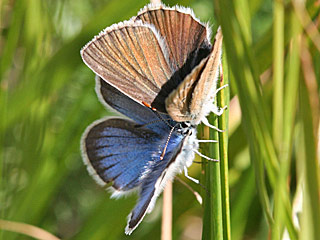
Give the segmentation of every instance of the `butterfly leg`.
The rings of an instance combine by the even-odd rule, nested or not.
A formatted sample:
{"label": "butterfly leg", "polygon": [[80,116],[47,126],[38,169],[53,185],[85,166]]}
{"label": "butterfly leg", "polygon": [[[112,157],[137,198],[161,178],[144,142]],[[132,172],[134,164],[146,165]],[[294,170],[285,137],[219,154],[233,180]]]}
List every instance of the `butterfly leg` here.
{"label": "butterfly leg", "polygon": [[201,120],[203,124],[204,124],[210,128],[211,128],[219,132],[223,132],[225,131],[218,128],[215,126],[211,125],[207,119],[208,118],[204,118]]}
{"label": "butterfly leg", "polygon": [[215,95],[220,91],[225,88],[228,87],[228,84],[226,84],[220,87],[221,88],[216,89],[215,94]]}
{"label": "butterfly leg", "polygon": [[199,184],[199,180],[196,179],[191,177],[188,175],[188,171],[186,166],[184,166],[184,171],[185,177],[194,182],[198,184]]}
{"label": "butterfly leg", "polygon": [[210,161],[218,162],[220,160],[214,159],[213,159],[205,155],[194,149],[193,150],[194,152],[201,157],[206,159]]}
{"label": "butterfly leg", "polygon": [[217,115],[220,116],[222,115],[224,111],[227,107],[228,106],[226,106],[222,108],[218,107],[215,105],[213,105],[211,111],[212,112]]}
{"label": "butterfly leg", "polygon": [[[215,105],[214,104],[211,108],[211,112],[212,112],[217,115],[220,116],[222,115],[224,111],[224,110],[228,107],[226,106],[222,108],[219,107]],[[226,84],[220,87],[221,88],[216,89],[215,94],[215,95],[220,91],[225,88],[228,87],[228,84]]]}

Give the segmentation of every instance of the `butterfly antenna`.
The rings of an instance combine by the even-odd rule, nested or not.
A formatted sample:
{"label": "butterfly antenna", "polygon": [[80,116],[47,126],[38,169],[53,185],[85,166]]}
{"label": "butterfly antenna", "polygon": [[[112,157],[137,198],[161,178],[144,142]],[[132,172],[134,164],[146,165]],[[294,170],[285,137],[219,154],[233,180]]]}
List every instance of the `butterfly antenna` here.
{"label": "butterfly antenna", "polygon": [[167,147],[169,143],[169,141],[173,132],[173,131],[177,124],[176,125],[171,128],[173,129],[171,129],[169,134],[164,148],[161,155],[160,156],[160,160],[163,160]]}
{"label": "butterfly antenna", "polygon": [[171,124],[169,124],[168,120],[164,119],[159,112],[155,111],[154,112],[160,119],[161,120],[168,126],[171,128],[174,128],[176,126],[172,126]]}
{"label": "butterfly antenna", "polygon": [[[135,127],[141,128],[146,126],[151,125],[155,123],[162,122],[167,120],[171,120],[169,119],[160,119],[156,120],[149,122],[145,124],[136,124]],[[170,127],[172,127],[171,125]]]}
{"label": "butterfly antenna", "polygon": [[143,101],[142,102],[143,106],[144,105],[151,110],[152,110],[152,112],[156,114],[160,119],[161,120],[167,125],[171,128],[175,128],[167,122],[169,121],[165,119],[161,116],[161,114],[156,110],[158,109],[154,108],[149,104]]}

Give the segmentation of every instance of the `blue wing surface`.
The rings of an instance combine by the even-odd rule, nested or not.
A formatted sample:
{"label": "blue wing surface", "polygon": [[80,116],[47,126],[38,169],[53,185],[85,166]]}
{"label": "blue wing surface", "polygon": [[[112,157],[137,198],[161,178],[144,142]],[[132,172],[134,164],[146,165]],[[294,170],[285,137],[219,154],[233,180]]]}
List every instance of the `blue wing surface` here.
{"label": "blue wing surface", "polygon": [[[112,182],[112,186],[116,191],[116,195],[120,195],[134,189],[139,188],[139,199],[135,207],[129,217],[126,233],[129,234],[137,227],[144,217],[146,213],[150,212],[158,196],[162,190],[159,184],[160,181],[162,187],[168,179],[165,177],[169,167],[174,161],[181,150],[185,135],[177,131],[173,132],[168,143],[167,142],[171,129],[176,123],[168,115],[160,113],[157,114],[150,109],[136,102],[106,82],[101,77],[96,77],[96,91],[100,100],[105,106],[110,107],[135,121],[117,118],[110,118],[99,120],[90,125],[85,132],[82,139],[82,146],[83,158],[91,175],[102,185]],[[159,159],[167,143],[167,149],[163,159]],[[143,128],[137,125],[145,125]]]}
{"label": "blue wing surface", "polygon": [[[175,160],[181,151],[183,143],[185,137],[179,134],[175,133],[171,136],[166,153],[163,159],[157,158],[152,166],[150,173],[146,176],[141,184],[139,198],[138,202],[133,210],[129,216],[128,223],[126,229],[126,234],[131,234],[133,230],[137,227],[144,217],[146,213],[149,213],[152,209],[154,205],[157,198],[161,192],[167,181],[172,179],[177,171],[182,170],[175,166]],[[169,168],[173,168],[173,170],[169,172]]]}
{"label": "blue wing surface", "polygon": [[[159,113],[157,114],[151,110],[151,109],[140,104],[130,98],[109,84],[100,77],[96,75],[96,92],[100,100],[106,107],[110,107],[116,110],[124,115],[129,118],[133,120],[138,124],[145,124],[154,123],[156,124],[151,124],[146,127],[151,129],[156,132],[160,132],[165,131],[165,132],[170,131],[170,126],[160,119],[169,120],[170,124],[174,125],[175,123],[167,114]],[[160,114],[161,118],[158,118]]]}
{"label": "blue wing surface", "polygon": [[138,225],[142,220],[146,213],[150,212],[161,190],[158,182],[162,182],[167,170],[174,162],[181,150],[185,136],[178,132],[174,131],[171,136],[163,159],[161,161],[160,157],[166,144],[171,129],[157,133],[147,128],[137,127],[135,122],[129,120],[117,118],[110,118],[94,122],[86,131],[82,139],[82,146],[83,158],[87,166],[89,171],[100,184],[104,184],[112,182],[112,187],[119,193],[125,193],[136,188],[139,188],[139,198],[138,202],[130,215],[126,233],[130,234]]}
{"label": "blue wing surface", "polygon": [[165,134],[159,134],[154,132],[149,129],[137,127],[135,123],[131,121],[123,119],[115,119],[108,119],[96,122],[88,128],[84,135],[82,142],[82,150],[89,172],[95,176],[99,183],[106,183],[113,182],[113,187],[119,191],[128,191],[142,184],[143,180],[149,178],[149,174],[153,176],[154,169],[160,168],[164,170],[169,161],[168,158],[173,150],[179,144],[170,144],[174,142],[171,138],[169,144],[164,160],[160,160],[160,156],[166,143],[169,131]]}
{"label": "blue wing surface", "polygon": [[147,129],[136,128],[134,122],[123,119],[106,119],[106,120],[95,122],[85,133],[82,146],[84,154],[87,160],[88,171],[96,175],[105,183],[113,182],[113,186],[116,190],[123,191],[127,191],[139,185],[141,176],[142,176],[145,170],[152,162],[152,154],[158,151],[157,139],[159,139],[159,135]]}

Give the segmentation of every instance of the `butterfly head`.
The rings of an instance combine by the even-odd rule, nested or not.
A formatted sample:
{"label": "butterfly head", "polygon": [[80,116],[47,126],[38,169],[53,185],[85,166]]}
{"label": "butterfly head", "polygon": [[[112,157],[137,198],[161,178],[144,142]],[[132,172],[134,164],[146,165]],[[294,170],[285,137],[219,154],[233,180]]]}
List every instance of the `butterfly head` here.
{"label": "butterfly head", "polygon": [[177,123],[175,128],[177,129],[176,131],[184,136],[189,136],[193,134],[194,134],[194,130],[196,126],[191,124],[190,122],[180,122],[178,123]]}

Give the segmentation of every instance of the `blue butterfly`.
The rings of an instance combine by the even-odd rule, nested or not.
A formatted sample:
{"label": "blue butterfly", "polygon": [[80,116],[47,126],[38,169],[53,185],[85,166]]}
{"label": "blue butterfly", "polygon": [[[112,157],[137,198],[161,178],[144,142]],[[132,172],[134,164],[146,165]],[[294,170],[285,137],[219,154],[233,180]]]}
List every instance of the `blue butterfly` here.
{"label": "blue butterfly", "polygon": [[112,25],[104,30],[81,50],[81,55],[84,61],[96,74],[96,91],[100,100],[105,106],[110,107],[128,118],[107,118],[96,121],[88,127],[82,137],[81,144],[83,158],[88,170],[99,184],[104,185],[112,183],[112,197],[117,197],[136,190],[139,194],[138,202],[128,218],[128,222],[125,232],[129,235],[137,227],[147,213],[151,212],[157,199],[168,180],[172,180],[176,174],[185,171],[186,176],[193,180],[187,173],[187,168],[191,165],[198,148],[198,141],[196,137],[196,127],[201,121],[212,128],[205,117],[211,112],[221,115],[223,111],[214,104],[221,57],[222,36],[221,31],[217,32],[214,44],[210,44],[210,31],[207,25],[202,24],[194,15],[190,9],[179,7],[170,8],[163,5],[155,5],[149,4],[134,17],[128,21]]}

